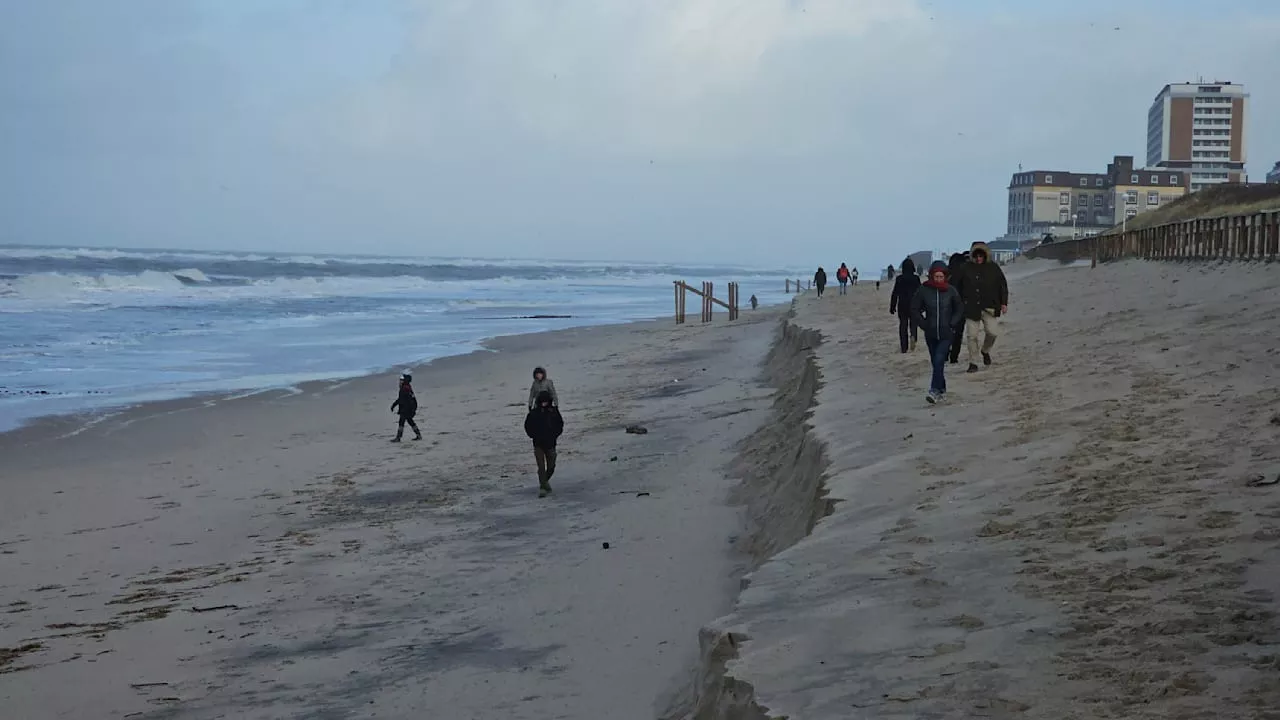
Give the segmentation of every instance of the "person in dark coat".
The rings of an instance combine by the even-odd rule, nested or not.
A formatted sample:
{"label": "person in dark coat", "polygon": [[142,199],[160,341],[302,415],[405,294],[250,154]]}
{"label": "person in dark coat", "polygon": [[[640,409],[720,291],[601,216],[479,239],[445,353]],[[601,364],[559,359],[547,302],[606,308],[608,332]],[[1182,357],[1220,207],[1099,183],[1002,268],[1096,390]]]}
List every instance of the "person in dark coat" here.
{"label": "person in dark coat", "polygon": [[921,283],[916,271],[914,261],[908,257],[902,262],[902,272],[896,277],[891,296],[889,312],[898,316],[899,322],[899,335],[902,354],[915,349],[918,335],[918,329],[911,315],[911,303]]}
{"label": "person in dark coat", "polygon": [[[955,253],[950,256],[948,264],[949,278],[955,279],[959,277],[960,272],[969,260],[969,253],[967,251],[960,253]],[[958,364],[959,357],[963,345],[964,335],[964,327],[962,323],[956,330],[951,343],[949,358],[950,364]]]}
{"label": "person in dark coat", "polygon": [[936,261],[929,267],[929,280],[924,283],[912,300],[910,313],[924,333],[932,368],[930,389],[926,399],[930,404],[935,404],[943,399],[946,393],[946,384],[944,372],[955,327],[964,321],[964,304],[958,291],[947,283],[948,266],[941,261]]}
{"label": "person in dark coat", "polygon": [[401,442],[405,425],[408,424],[413,430],[415,435],[414,440],[422,440],[422,435],[414,419],[418,408],[418,404],[412,385],[412,375],[406,371],[401,376],[397,400],[392,403],[390,411],[398,413],[399,418],[397,433],[391,442]]}
{"label": "person in dark coat", "polygon": [[524,425],[525,432],[532,441],[540,486],[539,497],[544,497],[553,491],[549,482],[556,470],[557,442],[564,429],[563,419],[558,408],[553,404],[551,394],[544,390],[537,396],[534,408],[527,414]]}
{"label": "person in dark coat", "polygon": [[[980,355],[984,366],[992,365],[991,350],[1000,332],[1000,317],[1007,313],[1009,297],[1007,281],[1000,267],[991,260],[989,251],[985,243],[975,242],[970,251],[970,260],[965,264],[956,280],[955,285],[965,303],[966,329],[969,366],[967,371],[971,373],[979,372],[977,361]],[[978,340],[983,335],[981,346]]]}
{"label": "person in dark coat", "polygon": [[817,289],[817,293],[820,298],[823,295],[824,289],[827,282],[827,276],[823,268],[819,267],[814,277],[814,284]]}

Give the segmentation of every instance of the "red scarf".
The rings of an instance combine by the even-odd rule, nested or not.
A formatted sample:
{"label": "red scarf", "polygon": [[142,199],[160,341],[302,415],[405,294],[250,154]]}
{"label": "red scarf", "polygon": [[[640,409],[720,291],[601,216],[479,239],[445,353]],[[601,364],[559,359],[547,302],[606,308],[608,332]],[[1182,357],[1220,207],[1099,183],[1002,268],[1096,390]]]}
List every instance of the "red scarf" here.
{"label": "red scarf", "polygon": [[945,279],[939,283],[932,280],[924,282],[924,285],[938,290],[945,293],[950,287]]}

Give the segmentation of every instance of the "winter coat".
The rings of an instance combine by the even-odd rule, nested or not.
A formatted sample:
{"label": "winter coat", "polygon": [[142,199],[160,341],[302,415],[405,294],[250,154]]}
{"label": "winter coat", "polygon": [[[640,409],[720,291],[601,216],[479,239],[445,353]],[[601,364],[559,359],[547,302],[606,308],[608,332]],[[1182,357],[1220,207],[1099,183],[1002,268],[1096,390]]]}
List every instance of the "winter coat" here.
{"label": "winter coat", "polygon": [[913,273],[904,273],[896,278],[891,296],[890,313],[901,312],[908,315],[911,311],[911,303],[921,285],[920,277]]}
{"label": "winter coat", "polygon": [[398,411],[400,416],[408,418],[413,418],[416,414],[418,407],[416,396],[410,383],[401,382],[398,397],[396,401],[391,405],[391,411]]}
{"label": "winter coat", "polygon": [[530,388],[528,400],[528,407],[532,410],[535,406],[535,401],[539,394],[543,392],[548,392],[551,397],[553,405],[558,406],[558,395],[553,381],[544,374],[544,378],[541,380],[534,379]]}
{"label": "winter coat", "polygon": [[953,286],[948,286],[944,289],[939,289],[930,282],[921,286],[911,301],[910,312],[917,325],[929,339],[945,341],[950,341],[954,334],[954,329],[964,321],[964,305],[958,292]]}
{"label": "winter coat", "polygon": [[983,310],[990,310],[996,318],[1001,314],[1001,307],[1008,304],[1009,293],[1007,281],[1000,267],[989,260],[979,263],[970,259],[952,279],[952,283],[959,292],[965,306],[965,316],[970,320],[981,320]]}
{"label": "winter coat", "polygon": [[563,432],[564,426],[563,419],[558,409],[553,406],[548,408],[536,407],[527,414],[524,425],[526,433],[532,441],[535,447],[543,449],[554,449],[558,439]]}
{"label": "winter coat", "polygon": [[827,283],[827,276],[825,271],[818,271],[814,277],[814,284],[819,287],[824,287]]}

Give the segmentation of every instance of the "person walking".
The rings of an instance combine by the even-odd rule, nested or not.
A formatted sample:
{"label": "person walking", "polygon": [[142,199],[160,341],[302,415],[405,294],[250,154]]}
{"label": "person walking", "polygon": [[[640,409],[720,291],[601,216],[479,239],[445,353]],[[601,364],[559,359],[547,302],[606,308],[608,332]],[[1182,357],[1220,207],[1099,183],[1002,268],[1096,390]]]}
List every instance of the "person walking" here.
{"label": "person walking", "polygon": [[955,327],[964,321],[964,304],[957,290],[947,282],[947,264],[939,260],[932,263],[929,269],[929,278],[916,293],[911,302],[910,313],[924,333],[932,368],[930,388],[925,400],[931,404],[939,403],[946,395],[945,367],[947,362],[951,339]]}
{"label": "person walking", "polygon": [[752,310],[756,310],[758,306],[758,300],[755,294],[752,294],[749,300]]}
{"label": "person walking", "polygon": [[852,285],[857,286],[859,274],[858,270],[855,266],[850,272],[850,280]]}
{"label": "person walking", "polygon": [[890,265],[887,268],[887,280],[892,281],[895,279],[895,274],[896,270],[895,270],[894,266]]}
{"label": "person walking", "polygon": [[528,407],[530,410],[534,409],[536,399],[540,393],[545,392],[549,393],[553,405],[558,407],[558,395],[554,383],[549,377],[546,370],[542,367],[536,367],[533,371],[533,381],[530,388],[528,398]]}
{"label": "person walking", "polygon": [[[954,253],[950,256],[948,264],[949,273],[953,286],[960,275],[962,269],[969,260],[968,250],[960,253]],[[948,361],[952,364],[958,364],[964,338],[964,326],[962,323],[956,330],[952,339]]]}
{"label": "person walking", "polygon": [[422,440],[422,435],[414,419],[419,405],[412,387],[412,375],[406,370],[400,378],[398,397],[391,405],[391,411],[398,414],[398,426],[396,435],[391,442],[401,442],[406,424],[410,426],[415,435],[414,440]]}
{"label": "person walking", "polygon": [[822,297],[827,280],[827,276],[824,269],[820,266],[814,276],[814,285],[816,285],[818,297]]}
{"label": "person walking", "polygon": [[837,279],[840,286],[839,293],[841,295],[847,295],[847,287],[850,277],[850,272],[846,264],[842,262],[840,267],[837,271]]}
{"label": "person walking", "polygon": [[989,250],[984,243],[974,242],[970,252],[970,260],[963,267],[957,279],[956,288],[964,301],[969,364],[967,372],[974,373],[979,371],[978,360],[980,356],[984,367],[993,363],[990,352],[1000,332],[998,319],[1007,313],[1009,295],[1007,281],[1000,267],[991,261]]}
{"label": "person walking", "polygon": [[911,310],[911,303],[921,285],[913,260],[908,257],[902,262],[902,272],[897,277],[891,293],[890,314],[898,316],[901,353],[915,350],[918,336],[918,328],[912,317]]}
{"label": "person walking", "polygon": [[553,403],[551,393],[547,391],[541,391],[535,399],[535,405],[527,414],[524,425],[525,432],[532,441],[539,482],[539,497],[545,497],[552,492],[550,481],[556,472],[557,443],[564,430],[563,419],[558,409]]}

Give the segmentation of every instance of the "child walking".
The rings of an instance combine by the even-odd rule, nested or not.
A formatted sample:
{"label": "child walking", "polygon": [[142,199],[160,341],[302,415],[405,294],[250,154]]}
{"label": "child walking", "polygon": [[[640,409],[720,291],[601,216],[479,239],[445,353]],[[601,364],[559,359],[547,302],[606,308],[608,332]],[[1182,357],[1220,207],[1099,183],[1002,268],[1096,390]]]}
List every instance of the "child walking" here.
{"label": "child walking", "polygon": [[557,392],[554,383],[549,377],[546,370],[542,367],[536,367],[533,371],[533,381],[529,391],[528,402],[528,408],[532,411],[535,407],[535,403],[539,393],[546,392],[550,394],[552,406],[559,407]]}
{"label": "child walking", "polygon": [[399,419],[397,433],[391,442],[401,442],[406,424],[411,427],[415,435],[414,440],[422,440],[422,435],[414,419],[418,405],[412,386],[412,375],[406,370],[400,378],[399,392],[397,400],[391,404],[391,412],[398,412]]}
{"label": "child walking", "polygon": [[552,489],[549,482],[556,470],[557,442],[564,430],[563,419],[558,409],[554,406],[550,392],[542,391],[535,397],[535,407],[529,411],[524,424],[525,432],[532,441],[539,480],[539,497],[544,497],[551,493]]}

